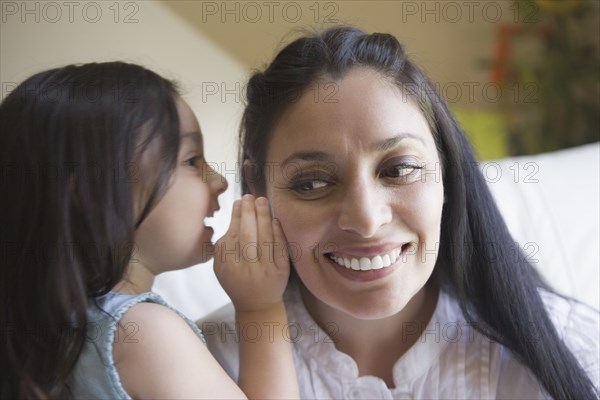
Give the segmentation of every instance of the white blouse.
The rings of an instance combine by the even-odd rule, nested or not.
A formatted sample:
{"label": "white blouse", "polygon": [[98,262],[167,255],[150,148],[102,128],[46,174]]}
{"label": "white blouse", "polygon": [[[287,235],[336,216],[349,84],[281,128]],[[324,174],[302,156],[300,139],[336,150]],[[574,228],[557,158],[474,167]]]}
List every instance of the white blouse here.
{"label": "white blouse", "polygon": [[[519,362],[508,349],[484,336],[468,325],[457,302],[441,290],[434,314],[420,338],[393,366],[394,387],[389,389],[383,380],[374,376],[359,376],[358,367],[351,357],[337,350],[332,340],[313,320],[304,306],[298,288],[291,284],[286,293],[286,304],[290,326],[283,332],[294,344],[294,358],[302,399],[487,399],[491,398],[526,399],[549,398],[547,394],[530,371]],[[553,294],[543,292],[542,297],[561,336],[595,384],[599,387],[600,375],[600,316],[598,312],[584,305],[566,300]],[[205,319],[201,326],[211,351],[224,368],[236,380],[238,376],[238,345],[235,330],[233,308],[229,307],[228,311],[222,310]],[[268,334],[267,326],[263,334]],[[228,315],[223,319],[224,312]]]}

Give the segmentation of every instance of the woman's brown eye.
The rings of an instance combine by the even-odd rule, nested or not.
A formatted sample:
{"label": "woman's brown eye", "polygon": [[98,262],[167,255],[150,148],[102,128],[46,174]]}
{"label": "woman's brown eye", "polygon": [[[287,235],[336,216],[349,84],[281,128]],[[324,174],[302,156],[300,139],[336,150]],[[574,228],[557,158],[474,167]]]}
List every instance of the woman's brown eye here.
{"label": "woman's brown eye", "polygon": [[400,164],[389,168],[385,169],[383,175],[384,177],[397,178],[401,178],[406,177],[416,172],[423,168],[417,165],[411,164]]}
{"label": "woman's brown eye", "polygon": [[311,180],[309,181],[304,181],[296,183],[292,185],[292,189],[298,191],[305,192],[309,192],[315,190],[322,189],[320,188],[325,188],[328,184],[327,182],[319,180]]}

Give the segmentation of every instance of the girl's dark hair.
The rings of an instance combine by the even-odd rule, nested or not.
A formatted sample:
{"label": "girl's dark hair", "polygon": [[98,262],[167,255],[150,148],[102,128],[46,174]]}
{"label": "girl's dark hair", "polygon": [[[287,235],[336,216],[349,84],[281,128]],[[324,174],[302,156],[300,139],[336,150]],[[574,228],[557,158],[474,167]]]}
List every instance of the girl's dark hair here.
{"label": "girl's dark hair", "polygon": [[[164,192],[176,163],[179,146],[179,121],[176,106],[177,89],[173,83],[140,66],[118,62],[66,66],[39,73],[22,82],[0,105],[0,151],[2,163],[0,206],[0,240],[2,261],[0,269],[0,320],[2,325],[0,397],[5,398],[69,398],[66,381],[76,362],[86,338],[86,309],[90,299],[106,293],[123,278],[126,267],[135,254],[134,231],[145,218]],[[146,160],[150,153],[159,163]]]}
{"label": "girl's dark hair", "polygon": [[390,79],[410,98],[418,104],[428,121],[440,156],[446,202],[442,214],[440,249],[433,276],[459,303],[468,322],[483,334],[507,347],[532,371],[550,395],[556,398],[588,399],[597,397],[596,390],[576,359],[559,337],[540,297],[539,288],[549,289],[526,259],[511,236],[477,165],[471,146],[443,100],[436,92],[428,79],[407,57],[401,44],[392,35],[379,33],[368,34],[353,27],[338,27],[297,39],[285,47],[265,70],[252,74],[247,87],[247,102],[240,131],[240,165],[249,160],[254,171],[242,170],[242,193],[249,193],[249,183],[260,193],[265,193],[265,157],[274,125],[285,109],[313,84],[326,79],[338,80],[354,68],[369,68]]}

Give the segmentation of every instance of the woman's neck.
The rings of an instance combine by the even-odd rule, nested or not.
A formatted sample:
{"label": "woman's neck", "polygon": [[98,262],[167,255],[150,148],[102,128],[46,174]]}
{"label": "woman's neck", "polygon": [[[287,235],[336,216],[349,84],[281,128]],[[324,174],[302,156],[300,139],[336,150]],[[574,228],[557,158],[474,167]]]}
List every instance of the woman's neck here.
{"label": "woman's neck", "polygon": [[401,311],[389,317],[375,320],[358,319],[344,312],[326,305],[309,292],[304,286],[300,285],[302,299],[309,313],[320,327],[325,330],[329,327],[335,327],[335,332],[328,332],[332,338],[338,350],[349,355],[357,363],[360,376],[371,375],[379,377],[384,380],[389,387],[394,387],[392,370],[396,361],[412,347],[421,335],[431,318],[436,307],[439,290],[436,285],[429,283],[420,290]]}

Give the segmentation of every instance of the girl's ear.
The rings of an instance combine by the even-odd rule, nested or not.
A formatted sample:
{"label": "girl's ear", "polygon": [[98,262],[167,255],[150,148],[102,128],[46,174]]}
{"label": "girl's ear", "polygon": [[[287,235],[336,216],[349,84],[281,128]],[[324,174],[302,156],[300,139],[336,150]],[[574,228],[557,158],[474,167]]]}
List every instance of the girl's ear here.
{"label": "girl's ear", "polygon": [[243,179],[249,190],[251,195],[257,196],[259,195],[256,188],[256,181],[255,183],[257,177],[256,172],[257,172],[254,166],[250,160],[246,159],[243,163]]}

